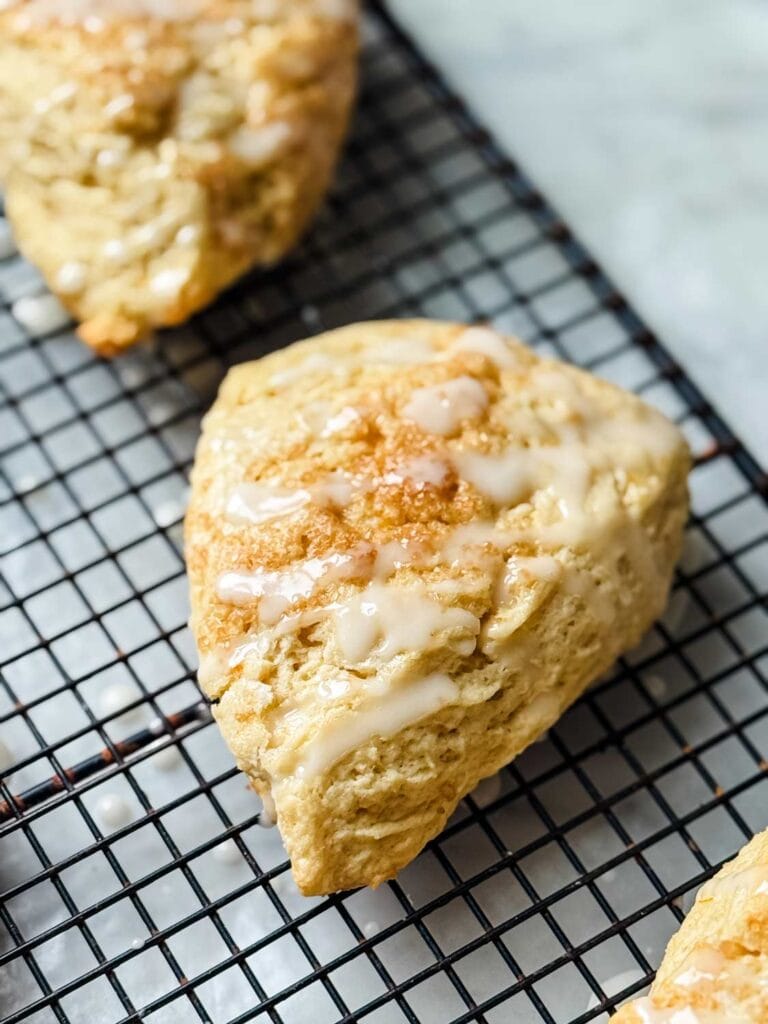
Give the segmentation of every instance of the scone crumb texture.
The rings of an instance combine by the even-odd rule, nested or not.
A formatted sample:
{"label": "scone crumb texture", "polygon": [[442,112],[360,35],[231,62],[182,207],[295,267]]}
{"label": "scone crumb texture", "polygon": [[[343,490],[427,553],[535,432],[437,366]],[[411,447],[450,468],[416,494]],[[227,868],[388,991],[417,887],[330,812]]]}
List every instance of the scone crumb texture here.
{"label": "scone crumb texture", "polygon": [[323,892],[388,879],[440,830],[459,799],[547,730],[584,688],[640,637],[664,606],[687,512],[688,450],[677,428],[640,400],[565,364],[540,357],[488,327],[413,321],[354,324],[231,370],[206,421],[196,457],[186,531],[194,630],[200,654],[199,678],[234,756],[261,796],[272,795],[298,883],[305,892]]}

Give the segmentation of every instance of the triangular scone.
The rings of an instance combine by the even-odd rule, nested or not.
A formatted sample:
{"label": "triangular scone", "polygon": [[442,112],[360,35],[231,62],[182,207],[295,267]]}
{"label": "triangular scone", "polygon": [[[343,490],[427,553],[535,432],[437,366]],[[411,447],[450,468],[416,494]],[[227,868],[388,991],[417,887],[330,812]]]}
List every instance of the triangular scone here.
{"label": "triangular scone", "polygon": [[570,366],[542,358],[489,330],[425,321],[358,323],[231,370],[207,419],[197,453],[186,532],[193,628],[201,658],[200,678],[228,744],[262,796],[273,799],[298,886],[306,893],[323,893],[389,879],[440,831],[461,797],[531,743],[622,651],[635,644],[664,606],[687,514],[688,450],[677,428],[639,399]]}
{"label": "triangular scone", "polygon": [[356,81],[357,0],[8,0],[0,4],[0,174],[5,182],[7,209],[21,250],[42,270],[47,282],[81,324],[80,335],[102,354],[114,354],[154,326],[178,323],[206,303],[250,266],[274,262],[295,242],[327,188],[348,119]]}
{"label": "triangular scone", "polygon": [[627,1004],[612,1018],[613,1024],[765,1024],[768,1020],[768,831],[756,836],[712,879],[700,889],[693,907],[679,930],[670,941],[649,996]]}

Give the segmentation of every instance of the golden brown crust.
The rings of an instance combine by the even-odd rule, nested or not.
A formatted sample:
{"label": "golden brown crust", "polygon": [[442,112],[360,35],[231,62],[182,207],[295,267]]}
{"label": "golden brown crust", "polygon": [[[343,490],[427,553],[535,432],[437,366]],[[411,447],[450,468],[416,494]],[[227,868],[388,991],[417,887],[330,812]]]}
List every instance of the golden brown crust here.
{"label": "golden brown crust", "polygon": [[756,836],[699,891],[696,902],[679,930],[670,941],[648,998],[625,1005],[613,1018],[614,1024],[664,1024],[676,1020],[714,1024],[721,1021],[731,1024],[764,1024],[768,1017],[768,831]]}
{"label": "golden brown crust", "polygon": [[[259,5],[243,0],[129,0],[105,7],[94,0],[22,0],[0,13],[0,173],[5,180],[8,210],[21,250],[40,267],[50,287],[82,323],[81,336],[102,354],[114,354],[155,326],[175,324],[185,319],[251,266],[275,262],[295,243],[326,191],[346,126],[355,88],[357,36],[355,1],[283,0]],[[178,10],[189,15],[168,21],[150,12]]]}
{"label": "golden brown crust", "polygon": [[[259,792],[274,788],[279,821],[299,886],[308,894],[377,883],[392,876],[440,830],[461,796],[520,752],[625,649],[635,643],[664,605],[686,515],[688,451],[676,429],[637,399],[571,367],[538,358],[522,345],[497,338],[499,360],[469,344],[464,326],[413,320],[361,324],[335,331],[231,370],[205,423],[196,458],[185,534],[194,631],[203,666],[201,677],[229,746]],[[380,586],[393,587],[405,620],[438,611],[433,630],[388,657],[366,648],[361,659],[350,653],[361,630],[355,627],[347,650],[328,606],[338,602],[346,616],[362,592],[378,602]],[[266,616],[263,601],[223,599],[216,583],[232,572],[283,581],[299,567],[351,552],[354,558],[341,574],[329,571],[282,611],[303,617],[296,627],[282,632],[280,615]],[[501,458],[525,450],[561,459],[550,480],[531,481],[525,494],[500,499],[466,478],[472,453]],[[438,699],[444,677],[455,690],[445,706],[405,724],[390,738],[365,735],[345,754],[343,737],[356,736],[375,687],[406,701],[423,682]],[[291,513],[254,524],[232,515],[231,499],[246,484],[284,497],[311,496]],[[423,425],[444,409],[428,397],[444,387],[462,390],[456,405],[465,412],[440,433]],[[331,735],[344,756],[301,779],[296,766]],[[380,584],[374,580],[380,551],[395,542],[409,554]],[[569,488],[591,510],[568,521],[562,512]],[[591,442],[562,447],[558,442],[588,429]],[[573,472],[586,450],[594,457],[588,472]],[[347,489],[342,500],[327,500],[328,487]],[[251,649],[227,662],[244,639]]]}

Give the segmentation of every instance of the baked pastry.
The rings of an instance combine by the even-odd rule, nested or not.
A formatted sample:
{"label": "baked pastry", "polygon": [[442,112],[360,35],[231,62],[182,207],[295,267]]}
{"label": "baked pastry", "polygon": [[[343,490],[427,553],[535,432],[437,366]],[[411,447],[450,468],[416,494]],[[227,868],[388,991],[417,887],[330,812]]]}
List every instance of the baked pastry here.
{"label": "baked pastry", "polygon": [[570,366],[546,359],[488,329],[421,320],[350,325],[231,370],[206,421],[196,456],[186,528],[186,549],[201,682],[236,761],[265,800],[273,802],[299,887],[306,893],[324,893],[389,879],[441,830],[460,798],[530,744],[621,652],[635,643],[664,606],[687,512],[688,450],[677,428],[639,399]]}
{"label": "baked pastry", "polygon": [[679,930],[670,941],[649,996],[627,1004],[611,1019],[616,1024],[753,1024],[764,1024],[768,1019],[768,831],[756,836],[699,891],[696,902]]}
{"label": "baked pastry", "polygon": [[22,252],[41,269],[49,286],[80,322],[80,335],[102,355],[114,354],[154,326],[181,322],[252,265],[273,263],[293,245],[326,191],[347,123],[356,81],[357,0],[63,0],[5,0],[0,5],[0,173],[6,185],[7,210]]}

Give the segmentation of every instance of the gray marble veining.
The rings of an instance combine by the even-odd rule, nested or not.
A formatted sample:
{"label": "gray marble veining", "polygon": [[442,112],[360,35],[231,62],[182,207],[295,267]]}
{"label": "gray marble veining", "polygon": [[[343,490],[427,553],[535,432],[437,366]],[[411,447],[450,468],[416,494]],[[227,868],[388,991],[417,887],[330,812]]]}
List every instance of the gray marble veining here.
{"label": "gray marble veining", "polygon": [[764,465],[768,462],[768,285],[766,281],[768,207],[768,6],[760,0],[590,0],[578,4],[563,0],[392,0],[392,8],[504,145],[529,172]]}

